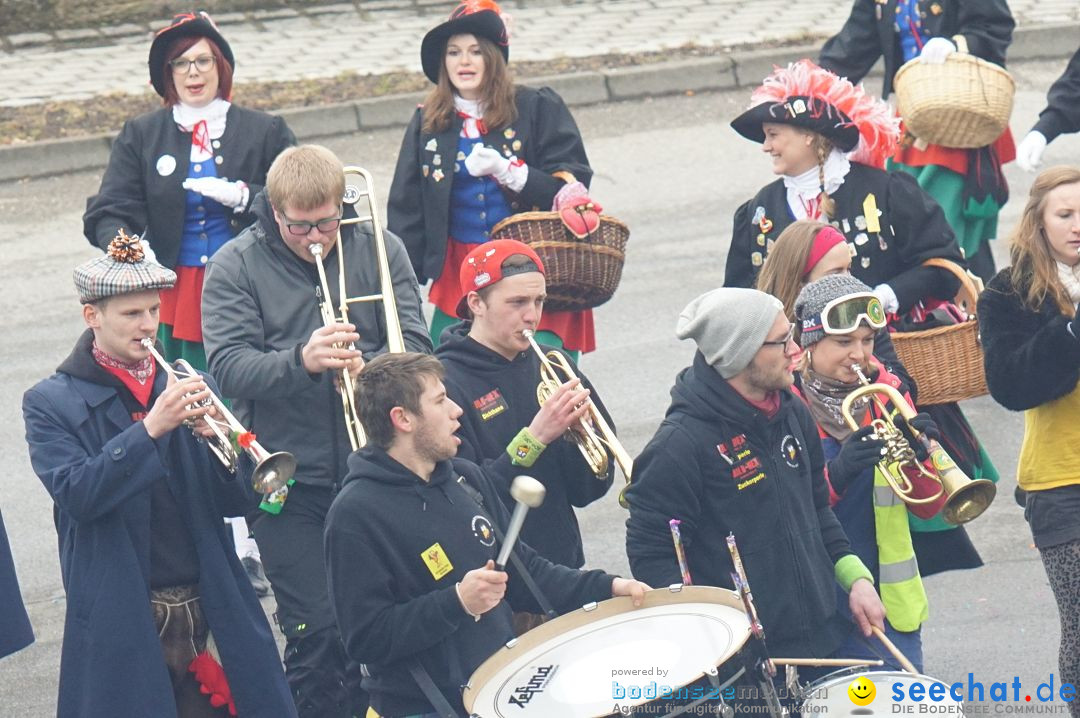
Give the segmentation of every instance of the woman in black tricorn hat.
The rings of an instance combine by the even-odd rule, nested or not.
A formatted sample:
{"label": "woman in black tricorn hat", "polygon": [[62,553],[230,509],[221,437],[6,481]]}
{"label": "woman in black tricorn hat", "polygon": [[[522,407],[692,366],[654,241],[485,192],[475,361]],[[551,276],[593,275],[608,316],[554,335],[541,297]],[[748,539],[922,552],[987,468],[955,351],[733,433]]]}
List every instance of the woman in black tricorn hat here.
{"label": "woman in black tricorn hat", "polygon": [[183,357],[199,369],[207,367],[202,345],[200,298],[205,264],[218,248],[255,220],[248,212],[251,201],[262,188],[269,165],[283,148],[295,144],[295,138],[282,118],[236,106],[230,102],[235,61],[230,47],[207,13],[178,14],[170,25],[157,32],[151,45],[148,62],[151,85],[163,99],[165,107],[127,121],[113,145],[99,193],[89,198],[83,220],[86,239],[103,250],[121,229],[146,239],[160,263],[178,272],[176,287],[162,292],[160,337],[167,359]]}
{"label": "woman in black tricorn hat", "polygon": [[[476,245],[488,241],[492,227],[507,216],[536,208],[550,210],[557,192],[575,179],[588,186],[592,175],[578,127],[562,99],[551,88],[533,88],[514,84],[508,69],[509,37],[498,5],[490,0],[467,0],[454,9],[449,19],[426,34],[421,47],[422,69],[435,86],[417,110],[405,134],[389,196],[388,226],[403,239],[419,282],[433,281],[428,298],[436,307],[431,326],[432,338],[437,347],[442,330],[457,321],[455,309],[462,294],[458,281],[461,261]],[[591,310],[576,312],[544,312],[537,336],[539,341],[575,352],[591,351],[595,344]]]}
{"label": "woman in black tricorn hat", "polygon": [[[945,268],[921,266],[926,259],[943,258],[964,266],[962,255],[941,207],[906,173],[881,170],[899,140],[898,120],[886,103],[806,59],[785,68],[777,68],[752,95],[750,108],[730,124],[740,135],[759,143],[772,160],[773,173],[781,176],[736,210],[725,272],[725,286],[753,287],[758,271],[780,233],[796,220],[807,219],[830,223],[844,235],[851,255],[850,274],[872,288],[888,314],[890,326],[916,329],[915,321],[934,321],[933,308],[956,295],[960,282]],[[913,539],[921,575],[981,565],[981,560],[962,527],[952,527],[939,517],[927,520],[911,517]],[[931,414],[941,430],[943,446],[969,477],[997,480],[997,471],[956,403],[919,407]]]}

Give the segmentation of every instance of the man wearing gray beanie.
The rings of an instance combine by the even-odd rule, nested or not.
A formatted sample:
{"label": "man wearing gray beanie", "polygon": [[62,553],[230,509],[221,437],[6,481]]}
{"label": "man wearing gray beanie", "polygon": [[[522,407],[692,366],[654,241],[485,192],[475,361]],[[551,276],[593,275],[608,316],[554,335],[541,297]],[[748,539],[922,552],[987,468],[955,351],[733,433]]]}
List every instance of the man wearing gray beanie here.
{"label": "man wearing gray beanie", "polygon": [[823,452],[814,422],[803,402],[789,392],[800,353],[780,300],[752,289],[724,288],[709,291],[690,302],[677,319],[676,336],[694,340],[697,349],[692,364],[680,373],[671,391],[672,402],[657,433],[635,461],[634,481],[627,493],[630,509],[625,544],[634,577],[656,587],[683,582],[671,535],[670,520],[678,520],[689,572],[695,584],[732,588],[733,567],[726,540],[730,532],[737,540],[771,654],[825,657],[833,653],[853,629],[837,608],[836,582],[849,592],[849,607],[863,635],[871,635],[871,626],[883,627],[884,609],[873,586],[872,574],[851,549],[847,538],[830,507]]}

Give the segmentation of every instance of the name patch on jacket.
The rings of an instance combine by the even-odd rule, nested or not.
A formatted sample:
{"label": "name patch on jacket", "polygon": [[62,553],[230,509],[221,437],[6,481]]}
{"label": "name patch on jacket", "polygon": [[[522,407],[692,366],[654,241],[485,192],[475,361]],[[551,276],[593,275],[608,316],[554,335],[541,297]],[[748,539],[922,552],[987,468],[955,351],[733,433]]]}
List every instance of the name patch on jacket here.
{"label": "name patch on jacket", "polygon": [[740,491],[753,485],[766,478],[766,474],[761,469],[760,459],[754,455],[748,444],[745,434],[739,434],[728,441],[717,444],[718,453],[731,467],[732,478],[736,483],[736,488]]}
{"label": "name patch on jacket", "polygon": [[450,573],[453,569],[452,564],[440,544],[437,542],[423,551],[421,555],[422,559],[434,578],[438,580]]}
{"label": "name patch on jacket", "polygon": [[474,400],[473,401],[473,407],[479,412],[482,419],[487,421],[499,415],[508,409],[508,404],[497,388]]}

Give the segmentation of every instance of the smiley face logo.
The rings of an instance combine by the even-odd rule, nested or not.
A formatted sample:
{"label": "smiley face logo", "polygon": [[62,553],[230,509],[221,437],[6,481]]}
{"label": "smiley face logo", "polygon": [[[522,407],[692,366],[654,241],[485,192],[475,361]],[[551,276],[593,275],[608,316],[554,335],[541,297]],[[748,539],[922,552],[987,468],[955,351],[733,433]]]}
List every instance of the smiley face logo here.
{"label": "smiley face logo", "polygon": [[876,693],[876,688],[874,683],[864,676],[860,676],[849,685],[848,690],[848,695],[854,705],[861,706],[867,706],[874,700]]}

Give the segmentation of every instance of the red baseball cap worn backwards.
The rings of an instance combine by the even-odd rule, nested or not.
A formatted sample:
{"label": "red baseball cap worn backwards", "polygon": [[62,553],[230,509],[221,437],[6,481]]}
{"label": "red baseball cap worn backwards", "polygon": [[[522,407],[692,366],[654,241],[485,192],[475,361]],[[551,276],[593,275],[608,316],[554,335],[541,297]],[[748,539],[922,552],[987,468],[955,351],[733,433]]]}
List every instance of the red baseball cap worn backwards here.
{"label": "red baseball cap worn backwards", "polygon": [[[479,290],[492,285],[507,277],[535,271],[545,274],[544,266],[540,258],[530,246],[516,240],[502,239],[480,244],[468,254],[463,261],[459,271],[459,279],[462,295],[456,308],[457,317],[467,320],[471,315],[468,309],[467,299],[470,292]],[[513,255],[523,255],[532,261],[521,265],[503,268],[503,262]]]}

